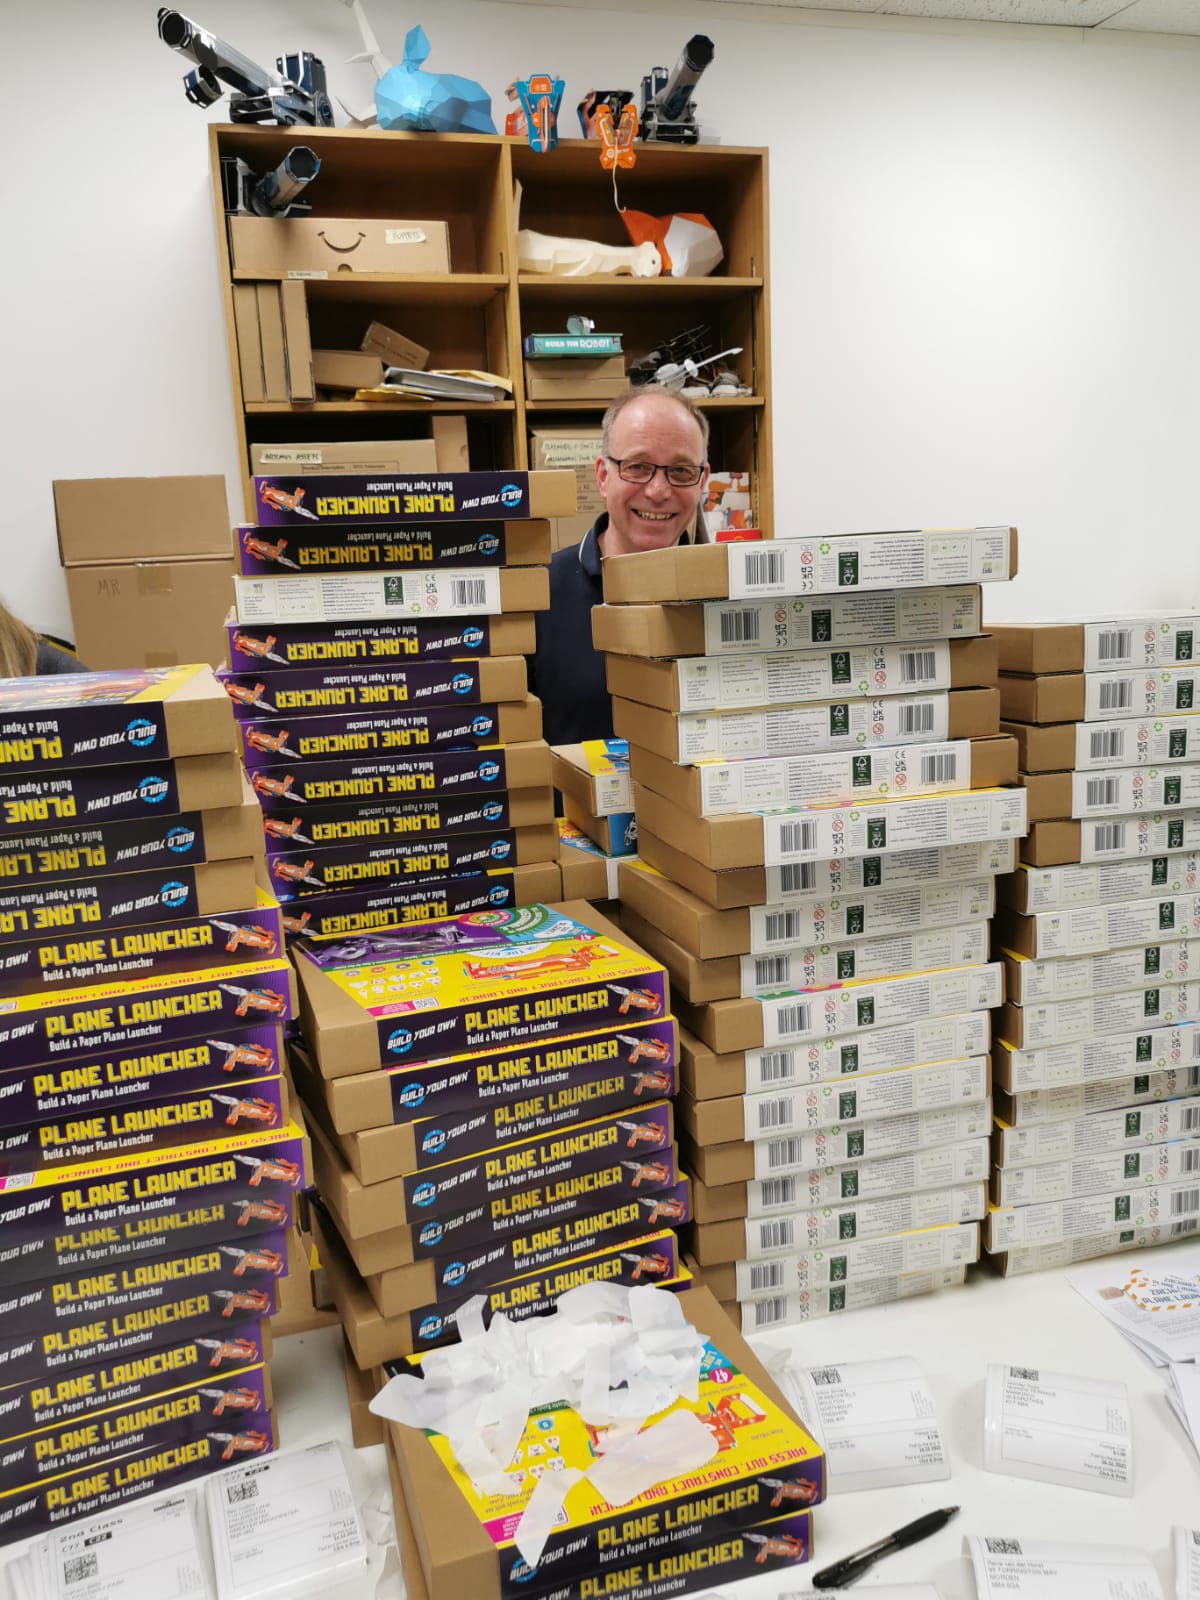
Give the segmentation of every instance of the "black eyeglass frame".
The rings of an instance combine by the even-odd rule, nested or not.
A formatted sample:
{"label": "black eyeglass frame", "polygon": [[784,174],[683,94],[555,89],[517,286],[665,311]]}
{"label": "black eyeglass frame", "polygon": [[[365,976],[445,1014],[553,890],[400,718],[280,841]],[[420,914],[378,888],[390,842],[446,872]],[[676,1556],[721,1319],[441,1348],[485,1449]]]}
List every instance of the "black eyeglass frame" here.
{"label": "black eyeglass frame", "polygon": [[[668,484],[676,488],[693,488],[699,484],[707,467],[707,462],[695,467],[681,463],[665,464],[645,462],[633,463],[638,467],[651,469],[647,476],[630,476],[626,469],[629,458],[616,458],[607,454],[605,458],[616,466],[619,477],[624,481],[645,486],[652,482],[656,473],[662,472]],[[685,482],[672,474],[689,474]]]}

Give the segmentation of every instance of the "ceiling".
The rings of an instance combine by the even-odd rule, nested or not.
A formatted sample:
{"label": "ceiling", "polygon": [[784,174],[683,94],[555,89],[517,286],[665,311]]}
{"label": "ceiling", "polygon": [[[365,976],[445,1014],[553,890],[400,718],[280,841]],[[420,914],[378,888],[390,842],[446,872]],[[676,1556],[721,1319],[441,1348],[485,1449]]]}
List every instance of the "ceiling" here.
{"label": "ceiling", "polygon": [[1200,36],[1200,0],[719,0],[722,5],[736,4],[773,5],[781,9],[900,16],[928,19],[1059,26],[1110,31],[1165,33]]}

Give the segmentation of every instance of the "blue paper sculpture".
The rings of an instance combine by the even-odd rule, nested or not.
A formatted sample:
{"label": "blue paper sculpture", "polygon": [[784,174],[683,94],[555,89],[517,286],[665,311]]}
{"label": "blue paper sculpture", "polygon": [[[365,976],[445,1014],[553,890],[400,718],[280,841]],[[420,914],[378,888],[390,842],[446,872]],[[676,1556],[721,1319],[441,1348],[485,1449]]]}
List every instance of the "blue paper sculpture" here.
{"label": "blue paper sculpture", "polygon": [[478,82],[455,74],[426,72],[423,67],[431,49],[424,29],[418,24],[406,34],[402,62],[385,73],[376,84],[375,94],[377,121],[380,128],[412,131],[497,133],[492,117],[490,97]]}

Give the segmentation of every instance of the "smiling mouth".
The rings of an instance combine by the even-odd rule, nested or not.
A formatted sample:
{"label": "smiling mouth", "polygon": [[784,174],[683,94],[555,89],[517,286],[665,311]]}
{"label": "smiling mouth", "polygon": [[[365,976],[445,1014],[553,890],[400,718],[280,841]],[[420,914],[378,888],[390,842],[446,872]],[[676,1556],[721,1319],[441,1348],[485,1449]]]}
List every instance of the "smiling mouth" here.
{"label": "smiling mouth", "polygon": [[637,510],[636,515],[645,520],[656,521],[666,521],[673,520],[675,513],[663,512],[653,512],[642,510]]}

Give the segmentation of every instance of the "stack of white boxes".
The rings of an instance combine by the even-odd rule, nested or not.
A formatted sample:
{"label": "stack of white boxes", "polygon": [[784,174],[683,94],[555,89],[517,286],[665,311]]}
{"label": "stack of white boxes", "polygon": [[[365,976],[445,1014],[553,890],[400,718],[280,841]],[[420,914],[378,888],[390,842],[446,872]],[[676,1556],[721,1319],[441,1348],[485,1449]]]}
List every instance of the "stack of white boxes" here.
{"label": "stack of white boxes", "polygon": [[992,1200],[984,1241],[1001,1272],[1016,1274],[1193,1235],[1200,1216],[1200,907],[1200,670],[1191,664],[1200,616],[1165,615],[998,628],[1005,727],[1017,737],[1030,797],[1031,827],[1018,872],[1000,882],[999,946],[1003,948],[1008,994],[994,1051],[996,1098]]}
{"label": "stack of white boxes", "polygon": [[1002,968],[987,958],[996,873],[1011,871],[1026,817],[1013,739],[999,737],[996,648],[983,635],[980,583],[1006,580],[1015,569],[1015,534],[1000,528],[683,548],[605,562],[605,605],[593,613],[596,646],[607,652],[616,733],[629,741],[641,864],[620,869],[623,927],[669,969],[681,1031],[680,1151],[695,1181],[692,1248],[710,1285],[752,1332],[954,1284],[977,1257],[988,1167],[988,1010],[1002,1002]]}

